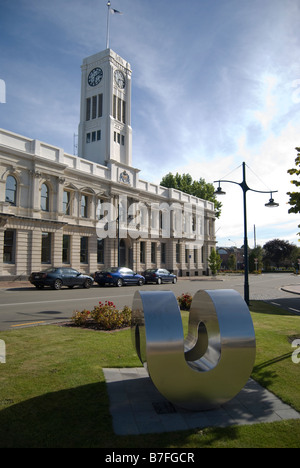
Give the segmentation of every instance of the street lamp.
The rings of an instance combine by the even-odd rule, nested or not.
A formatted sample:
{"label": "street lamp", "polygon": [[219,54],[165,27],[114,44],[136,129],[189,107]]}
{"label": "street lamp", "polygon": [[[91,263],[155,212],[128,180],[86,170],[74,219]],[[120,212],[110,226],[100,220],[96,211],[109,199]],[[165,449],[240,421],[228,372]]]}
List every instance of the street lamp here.
{"label": "street lamp", "polygon": [[220,184],[214,194],[217,195],[223,195],[227,194],[222,189],[220,185],[221,182],[228,183],[232,183],[238,185],[242,188],[243,192],[243,198],[244,220],[244,259],[245,263],[244,274],[244,299],[248,306],[249,304],[249,278],[248,249],[247,226],[247,218],[246,197],[247,191],[252,191],[258,193],[270,193],[270,198],[269,202],[264,205],[271,208],[280,206],[279,204],[274,202],[273,193],[278,192],[278,191],[267,192],[263,191],[254,190],[249,187],[246,182],[246,165],[244,161],[242,165],[243,169],[243,181],[240,183],[228,180],[222,180],[214,181],[214,183]]}

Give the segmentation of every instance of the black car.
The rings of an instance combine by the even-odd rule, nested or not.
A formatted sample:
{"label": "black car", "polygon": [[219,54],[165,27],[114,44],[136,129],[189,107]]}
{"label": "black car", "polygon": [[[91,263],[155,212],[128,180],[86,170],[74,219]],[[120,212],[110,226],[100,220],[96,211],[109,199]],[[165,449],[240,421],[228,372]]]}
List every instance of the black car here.
{"label": "black car", "polygon": [[40,289],[45,286],[49,286],[57,290],[61,289],[62,286],[66,286],[72,288],[75,286],[81,286],[85,288],[90,288],[93,284],[94,280],[91,276],[85,275],[72,268],[64,268],[66,267],[55,268],[51,267],[43,271],[31,273],[29,280],[36,288]]}
{"label": "black car", "polygon": [[132,270],[128,268],[123,267],[119,268],[117,267],[113,267],[105,270],[101,271],[95,273],[95,280],[100,286],[104,286],[106,284],[114,285],[120,287],[124,285],[134,284],[142,286],[145,282],[145,278],[142,276],[136,273]]}
{"label": "black car", "polygon": [[146,283],[154,283],[159,284],[164,283],[171,282],[175,284],[177,281],[177,276],[169,272],[168,270],[160,268],[161,269],[147,269],[143,274],[145,278]]}

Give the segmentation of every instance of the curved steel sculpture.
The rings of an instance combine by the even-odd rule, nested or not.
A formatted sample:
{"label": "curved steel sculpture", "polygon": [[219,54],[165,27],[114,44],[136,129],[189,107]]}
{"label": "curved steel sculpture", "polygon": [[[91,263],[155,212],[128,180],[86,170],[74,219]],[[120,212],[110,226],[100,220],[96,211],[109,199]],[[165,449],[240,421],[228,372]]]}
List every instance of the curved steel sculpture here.
{"label": "curved steel sculpture", "polygon": [[216,407],[232,399],[245,385],[253,369],[256,349],[254,328],[248,307],[240,295],[234,290],[202,290],[197,292],[193,298],[189,318],[188,334],[185,340],[180,310],[175,295],[169,291],[140,291],[135,293],[132,311],[132,333],[133,343],[140,360],[147,370],[152,381],[160,393],[171,402],[181,407],[192,410],[202,410]]}

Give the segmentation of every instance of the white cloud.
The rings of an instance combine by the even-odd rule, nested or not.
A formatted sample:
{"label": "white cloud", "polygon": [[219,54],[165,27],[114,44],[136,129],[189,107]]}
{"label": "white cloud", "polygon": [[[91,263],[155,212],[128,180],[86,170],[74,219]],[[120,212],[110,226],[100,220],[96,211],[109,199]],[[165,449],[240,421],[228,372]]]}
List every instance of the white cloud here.
{"label": "white cloud", "polygon": [[[188,172],[195,178],[203,177],[207,182],[226,177],[241,182],[241,164],[244,160],[248,167],[249,185],[258,190],[278,189],[279,209],[269,211],[263,207],[269,196],[248,193],[248,224],[250,232],[254,224],[264,237],[282,235],[297,241],[298,216],[288,215],[287,191],[291,188],[287,169],[293,167],[296,154],[294,147],[300,145],[300,73],[299,58],[300,52],[299,23],[300,3],[294,0],[254,0],[248,3],[237,0],[223,1],[191,0],[187,3],[177,0],[171,2],[130,0],[114,0],[113,7],[124,12],[122,16],[114,15],[111,19],[111,47],[130,62],[133,70],[132,93],[133,160],[143,179],[159,182],[167,172]],[[80,67],[83,58],[105,48],[107,2],[95,0],[55,0],[51,1],[19,0],[17,4],[6,1],[1,11],[0,28],[3,39],[0,63],[0,78],[7,82],[6,103],[0,106],[1,127],[63,147],[68,152],[73,152],[73,133],[77,132],[79,117]],[[224,205],[222,218],[218,223],[218,238],[225,240],[229,238],[242,239],[242,191],[238,186],[224,185],[228,195],[222,199]]]}

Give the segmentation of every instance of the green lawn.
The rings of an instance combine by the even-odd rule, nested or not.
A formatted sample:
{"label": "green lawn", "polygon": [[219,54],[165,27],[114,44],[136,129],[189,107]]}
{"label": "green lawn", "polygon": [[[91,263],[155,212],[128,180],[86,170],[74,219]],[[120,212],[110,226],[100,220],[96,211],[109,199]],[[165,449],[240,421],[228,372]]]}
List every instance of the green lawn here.
{"label": "green lawn", "polygon": [[[130,329],[108,333],[51,325],[0,332],[0,338],[6,342],[6,364],[0,364],[0,447],[14,448],[21,447],[65,447],[148,448],[237,447],[300,447],[300,422],[295,420],[250,426],[186,431],[153,435],[131,436],[117,436],[113,433],[107,392],[102,367],[134,367],[140,365],[131,342]],[[257,357],[252,377],[300,412],[300,364],[293,364],[291,357],[293,350],[288,337],[300,336],[300,318],[261,302],[253,302],[250,307],[256,332],[257,344]],[[186,326],[187,313],[183,313],[183,319]]]}

